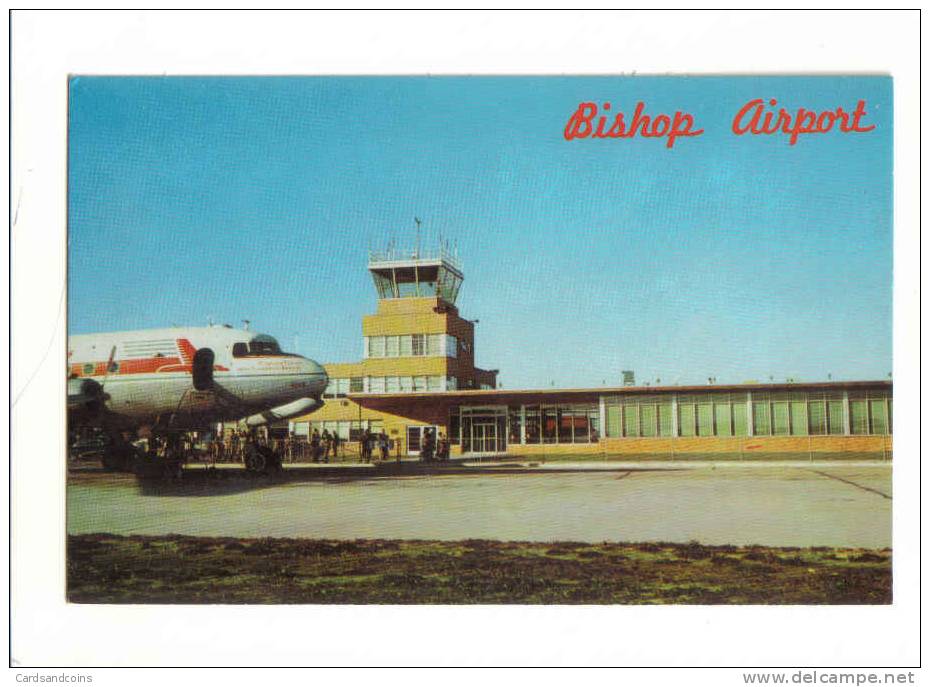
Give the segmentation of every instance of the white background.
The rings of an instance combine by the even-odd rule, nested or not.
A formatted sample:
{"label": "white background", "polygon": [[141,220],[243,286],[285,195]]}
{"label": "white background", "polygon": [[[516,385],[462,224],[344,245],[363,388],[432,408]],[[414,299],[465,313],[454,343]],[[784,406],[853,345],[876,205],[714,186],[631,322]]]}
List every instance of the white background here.
{"label": "white background", "polygon": [[[647,12],[625,13],[113,13],[15,12],[12,19],[12,347],[12,658],[26,666],[445,665],[770,666],[912,666],[918,664],[918,502],[919,130],[919,16],[914,12]],[[894,605],[885,607],[356,607],[90,606],[64,603],[64,453],[67,74],[86,74],[627,74],[634,73],[890,73],[895,78],[895,326]],[[644,682],[744,683],[737,672],[649,671],[620,678]],[[209,678],[204,672],[155,671],[131,676],[96,670],[94,684],[185,682]],[[281,672],[233,671],[212,677],[238,684],[284,679]],[[414,681],[484,680],[482,674],[433,676],[420,672]],[[562,683],[568,674],[541,671],[529,679]],[[342,672],[314,678],[336,683],[348,678]],[[16,674],[38,672],[12,668],[5,677],[13,684]],[[382,682],[381,674],[368,672],[359,679]],[[586,673],[584,679],[603,681],[602,675]]]}

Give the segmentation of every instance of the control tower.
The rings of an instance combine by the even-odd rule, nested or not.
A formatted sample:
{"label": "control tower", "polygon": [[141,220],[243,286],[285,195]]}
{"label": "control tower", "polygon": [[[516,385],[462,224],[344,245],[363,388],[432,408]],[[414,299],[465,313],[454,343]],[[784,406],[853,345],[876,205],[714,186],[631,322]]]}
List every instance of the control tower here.
{"label": "control tower", "polygon": [[464,277],[457,255],[447,244],[441,242],[436,250],[423,250],[419,245],[411,249],[389,248],[383,251],[369,251],[368,267],[378,296],[377,313],[363,317],[362,328],[366,391],[370,393],[386,393],[412,391],[445,391],[496,387],[496,372],[477,369],[474,363],[475,321],[461,318],[456,303]]}

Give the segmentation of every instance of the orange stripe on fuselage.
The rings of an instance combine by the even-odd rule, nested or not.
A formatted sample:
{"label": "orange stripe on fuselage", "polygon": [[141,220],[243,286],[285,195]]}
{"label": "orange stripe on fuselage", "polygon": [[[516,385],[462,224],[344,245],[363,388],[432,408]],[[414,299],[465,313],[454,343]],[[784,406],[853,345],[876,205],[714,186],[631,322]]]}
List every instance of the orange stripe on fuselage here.
{"label": "orange stripe on fuselage", "polygon": [[[183,363],[179,357],[155,357],[143,359],[132,359],[121,361],[115,361],[118,366],[117,371],[109,374],[119,376],[137,374],[145,374],[175,372],[192,372],[192,365]],[[85,363],[73,363],[70,367],[70,374],[77,377],[96,376],[102,376],[106,374],[107,362],[95,362],[93,372],[84,373]],[[214,365],[214,371],[230,371],[227,367],[220,365]]]}

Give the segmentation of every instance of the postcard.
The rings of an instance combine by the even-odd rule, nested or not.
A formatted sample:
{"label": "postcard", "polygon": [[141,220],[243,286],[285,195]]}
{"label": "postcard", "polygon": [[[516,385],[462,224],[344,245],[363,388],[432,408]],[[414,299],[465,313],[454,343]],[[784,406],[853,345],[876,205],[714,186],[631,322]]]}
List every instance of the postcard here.
{"label": "postcard", "polygon": [[[61,409],[59,602],[69,618],[113,618],[211,618],[263,628],[256,655],[226,655],[220,664],[280,664],[259,618],[328,627],[335,647],[350,617],[402,628],[421,611],[442,620],[432,641],[484,631],[453,627],[471,608],[483,618],[522,616],[524,645],[558,617],[581,623],[594,614],[656,634],[658,613],[720,609],[713,632],[735,631],[726,614],[754,610],[762,620],[795,610],[831,627],[829,618],[897,612],[912,594],[914,544],[898,527],[914,500],[899,505],[901,462],[913,458],[907,437],[908,397],[895,409],[900,253],[895,198],[907,181],[895,176],[899,79],[886,72],[571,74],[290,73],[105,73],[86,67],[66,75],[65,258],[54,397]],[[307,654],[309,662],[354,663],[336,649]],[[29,409],[30,379],[14,391]],[[703,660],[684,651],[671,663]]]}

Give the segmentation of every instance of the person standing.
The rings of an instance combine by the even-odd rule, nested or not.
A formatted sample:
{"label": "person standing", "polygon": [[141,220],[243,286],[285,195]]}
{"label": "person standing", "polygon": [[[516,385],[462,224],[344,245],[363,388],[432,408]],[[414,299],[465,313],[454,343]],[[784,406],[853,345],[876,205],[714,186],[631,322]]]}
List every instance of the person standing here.
{"label": "person standing", "polygon": [[328,429],[324,429],[322,434],[321,441],[321,446],[323,461],[328,463],[329,454],[332,444],[331,436]]}
{"label": "person standing", "polygon": [[320,435],[318,429],[315,428],[311,435],[310,442],[311,454],[313,463],[318,463],[320,456]]}
{"label": "person standing", "polygon": [[379,436],[379,444],[381,455],[381,461],[387,461],[389,457],[389,441],[386,433],[382,430]]}
{"label": "person standing", "polygon": [[361,462],[365,463],[369,462],[370,457],[371,435],[368,428],[365,428],[362,433],[360,440],[360,454]]}
{"label": "person standing", "polygon": [[341,442],[341,438],[339,435],[338,430],[333,432],[332,439],[333,451],[333,455],[334,461],[338,456],[339,449]]}

